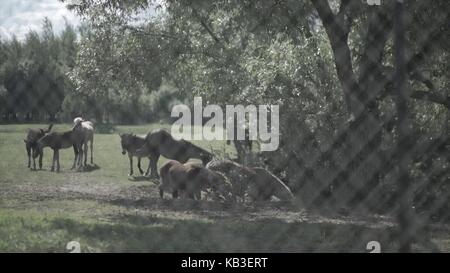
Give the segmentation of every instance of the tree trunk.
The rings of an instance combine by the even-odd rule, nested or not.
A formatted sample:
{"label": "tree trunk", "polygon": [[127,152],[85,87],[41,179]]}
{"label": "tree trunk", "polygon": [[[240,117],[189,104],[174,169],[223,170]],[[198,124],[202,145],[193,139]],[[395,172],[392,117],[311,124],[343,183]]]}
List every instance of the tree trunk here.
{"label": "tree trunk", "polygon": [[[376,177],[381,164],[378,154],[381,140],[382,123],[379,116],[377,98],[384,87],[380,84],[382,76],[382,54],[392,26],[389,14],[385,11],[385,7],[370,7],[365,46],[359,69],[359,78],[355,74],[351,60],[351,53],[348,43],[348,37],[352,21],[349,11],[349,1],[342,1],[339,12],[334,15],[327,0],[312,0],[328,36],[333,52],[337,75],[343,89],[344,97],[350,117],[348,127],[342,142],[333,144],[331,154],[339,153],[345,158],[338,164],[334,163],[334,174],[330,174],[330,185],[333,189],[335,198],[339,196],[338,205],[350,205],[354,207],[362,203],[379,181]],[[331,202],[324,197],[325,204]],[[356,194],[358,198],[354,198]]]}

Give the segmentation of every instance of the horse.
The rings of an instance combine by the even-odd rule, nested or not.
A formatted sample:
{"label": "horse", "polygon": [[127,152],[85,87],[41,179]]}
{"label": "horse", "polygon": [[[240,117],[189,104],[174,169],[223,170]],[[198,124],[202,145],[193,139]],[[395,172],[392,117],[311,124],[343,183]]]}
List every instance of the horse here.
{"label": "horse", "polygon": [[168,160],[160,169],[161,182],[159,187],[160,193],[160,197],[164,198],[164,191],[168,191],[172,192],[172,197],[177,198],[180,191],[185,197],[193,199],[201,200],[201,191],[206,191],[211,190],[215,193],[217,198],[221,198],[227,200],[231,197],[231,186],[224,175],[215,172],[205,168],[204,166],[190,162],[183,164],[174,160]]}
{"label": "horse", "polygon": [[[138,163],[137,165],[139,170],[142,176],[144,172],[141,168],[141,159],[142,157],[137,155],[136,152],[139,148],[143,146],[145,142],[145,138],[143,137],[137,136],[133,134],[119,134],[121,140],[122,154],[124,155],[128,153],[130,168],[129,176],[133,176],[133,156],[136,156],[138,159]],[[150,167],[150,162],[148,167],[145,175],[149,175],[148,174]],[[150,160],[150,157],[148,157],[149,159]]]}
{"label": "horse", "polygon": [[[91,159],[90,161],[92,165],[93,163],[93,151],[94,131],[94,126],[92,122],[84,120],[83,118],[79,117],[78,117],[74,119],[74,128],[78,128],[82,133],[84,138],[84,164],[86,167],[87,163],[88,146],[88,142],[90,143]],[[81,127],[76,125],[81,124]]]}
{"label": "horse", "polygon": [[[28,129],[26,138],[24,140],[28,157],[28,168],[32,167],[31,166],[31,158],[33,158],[33,169],[36,170],[36,166],[35,157],[32,157],[32,155],[37,148],[37,141],[47,133],[51,131],[53,124],[50,124],[47,129],[37,128],[39,129]],[[42,169],[42,164],[43,152],[39,153],[39,169]]]}
{"label": "horse", "polygon": [[174,139],[170,133],[163,129],[155,129],[157,130],[150,131],[146,136],[144,145],[135,153],[139,156],[146,156],[150,154],[150,161],[151,175],[154,177],[158,177],[157,168],[157,163],[160,156],[161,155],[169,159],[176,160],[181,163],[186,163],[190,158],[200,159],[205,166],[214,157],[211,153],[199,147],[188,141],[182,139],[178,140]]}
{"label": "horse", "polygon": [[222,172],[230,181],[233,187],[233,194],[242,198],[244,202],[246,194],[254,201],[269,201],[273,196],[282,201],[293,201],[294,196],[288,186],[272,173],[264,168],[256,167],[247,167],[229,160],[213,160],[206,165],[206,168],[216,171]]}
{"label": "horse", "polygon": [[83,151],[82,146],[84,142],[84,136],[81,132],[79,128],[82,124],[76,124],[71,130],[63,132],[51,132],[46,134],[37,141],[37,149],[34,150],[33,157],[35,158],[42,152],[44,147],[48,147],[52,148],[54,152],[53,157],[51,171],[55,171],[55,161],[56,163],[56,171],[59,172],[60,170],[59,155],[59,150],[68,148],[73,147],[75,156],[72,168],[73,170],[78,164],[78,168],[82,168],[82,161]]}

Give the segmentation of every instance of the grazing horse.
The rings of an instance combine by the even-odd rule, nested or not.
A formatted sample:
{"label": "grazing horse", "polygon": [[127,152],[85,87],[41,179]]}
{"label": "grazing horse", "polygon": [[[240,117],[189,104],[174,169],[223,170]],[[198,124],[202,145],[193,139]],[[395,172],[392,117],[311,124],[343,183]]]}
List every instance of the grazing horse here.
{"label": "grazing horse", "polygon": [[[32,155],[37,147],[37,141],[47,133],[50,132],[51,129],[53,125],[51,123],[47,129],[40,129],[42,128],[34,129],[28,129],[26,138],[24,140],[28,157],[28,168],[30,168]],[[39,169],[42,169],[42,164],[43,152],[39,153]],[[33,157],[33,169],[36,170],[36,166],[35,157]]]}
{"label": "grazing horse", "polygon": [[225,176],[207,169],[203,166],[192,163],[187,163],[183,164],[174,160],[168,160],[160,169],[161,183],[159,187],[160,192],[160,196],[162,199],[164,195],[164,191],[168,191],[172,192],[172,197],[177,198],[180,191],[185,197],[200,200],[201,198],[201,191],[206,191],[210,189],[215,193],[218,198],[222,198],[226,200],[231,196],[231,185],[226,180]]}
{"label": "grazing horse", "polygon": [[255,177],[251,181],[248,192],[250,197],[255,201],[268,201],[271,199],[272,195],[282,201],[291,201],[295,198],[288,186],[285,184],[277,177],[274,174],[263,168],[256,167],[252,168],[255,172]]}
{"label": "grazing horse", "polygon": [[[133,134],[119,134],[121,140],[122,154],[124,155],[128,153],[129,160],[130,166],[130,170],[129,175],[132,176],[133,174],[133,156],[136,156],[138,159],[138,163],[137,165],[139,170],[142,176],[144,172],[141,168],[141,158],[143,157],[136,155],[136,151],[145,144],[145,140],[144,137],[140,137]],[[146,174],[147,176],[150,168],[150,161]],[[150,160],[150,157],[148,157],[149,159]]]}
{"label": "grazing horse", "polygon": [[255,171],[250,168],[237,163],[230,160],[220,160],[216,159],[209,162],[205,167],[214,171],[223,173],[227,177],[231,183],[233,190],[233,195],[236,197],[240,197],[242,201],[245,201],[245,197],[249,184],[256,174]]}
{"label": "grazing horse", "polygon": [[213,160],[207,164],[206,168],[216,171],[222,172],[229,178],[232,185],[234,194],[241,197],[244,202],[246,192],[253,201],[269,201],[272,196],[273,196],[283,201],[290,201],[294,199],[294,197],[288,186],[283,183],[280,179],[266,169],[258,167],[251,168],[243,166],[235,162],[228,160]]}
{"label": "grazing horse", "polygon": [[83,151],[82,147],[84,140],[84,136],[78,128],[76,128],[82,124],[78,124],[70,130],[65,132],[51,132],[46,134],[41,138],[37,142],[37,148],[33,154],[34,159],[42,152],[44,147],[48,147],[52,148],[54,152],[53,157],[51,171],[55,171],[55,161],[56,163],[56,170],[58,173],[60,169],[59,156],[59,150],[68,148],[73,147],[75,156],[72,168],[73,170],[77,165],[80,169],[82,166],[82,161]]}
{"label": "grazing horse", "polygon": [[[91,160],[91,164],[93,164],[93,151],[94,131],[94,126],[92,122],[88,121],[85,120],[80,117],[78,117],[74,119],[74,128],[76,128],[82,132],[84,139],[84,163],[85,167],[87,164],[88,146],[88,141],[90,144]],[[80,124],[82,125],[80,126],[76,126]]]}
{"label": "grazing horse", "polygon": [[181,163],[186,163],[191,158],[201,159],[205,166],[214,157],[211,153],[187,141],[174,139],[170,133],[162,129],[157,129],[150,132],[146,135],[144,145],[135,153],[142,157],[150,154],[151,175],[158,178],[157,167],[157,163],[160,156],[161,155],[169,159],[177,160]]}

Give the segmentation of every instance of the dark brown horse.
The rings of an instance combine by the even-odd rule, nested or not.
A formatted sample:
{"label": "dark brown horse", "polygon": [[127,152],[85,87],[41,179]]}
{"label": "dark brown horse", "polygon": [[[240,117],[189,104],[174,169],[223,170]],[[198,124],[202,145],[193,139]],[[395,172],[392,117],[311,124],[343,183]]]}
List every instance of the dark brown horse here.
{"label": "dark brown horse", "polygon": [[34,158],[38,156],[42,152],[44,147],[48,147],[52,148],[54,152],[53,157],[51,171],[55,171],[55,162],[56,164],[56,170],[58,173],[60,169],[59,156],[59,150],[68,148],[73,147],[75,156],[72,168],[73,170],[77,165],[79,169],[82,167],[82,163],[83,151],[82,147],[84,143],[84,136],[77,126],[81,126],[81,124],[78,124],[68,131],[64,132],[51,132],[46,134],[41,138],[37,142],[37,148],[33,154]]}
{"label": "dark brown horse", "polygon": [[[143,137],[137,136],[133,134],[119,134],[121,140],[122,154],[124,155],[128,153],[130,168],[129,176],[133,176],[133,156],[136,156],[138,159],[138,163],[137,165],[139,170],[142,176],[144,172],[141,168],[141,158],[143,157],[136,155],[136,151],[140,148],[145,144],[145,138]],[[150,162],[146,173],[147,176],[150,169]],[[150,161],[150,157],[148,156],[148,157]]]}
{"label": "dark brown horse", "polygon": [[288,186],[283,183],[280,179],[266,169],[258,167],[247,167],[229,160],[213,160],[206,165],[208,169],[223,173],[230,181],[233,187],[233,194],[240,197],[244,202],[246,194],[254,201],[269,201],[273,196],[283,201],[292,201],[294,197]]}
{"label": "dark brown horse", "polygon": [[220,199],[228,200],[232,196],[231,191],[231,186],[224,175],[210,170],[201,165],[190,162],[183,164],[174,160],[169,160],[160,168],[161,182],[159,187],[161,199],[162,197],[163,199],[164,191],[172,192],[172,197],[177,198],[179,193],[188,198],[200,200],[202,191],[206,192],[211,191]]}
{"label": "dark brown horse", "polygon": [[248,190],[249,184],[256,176],[256,172],[250,168],[237,163],[230,160],[212,160],[205,166],[209,169],[218,172],[222,173],[228,178],[232,185],[233,189],[233,193],[234,197],[240,197],[242,201],[245,201],[245,197]]}
{"label": "dark brown horse", "polygon": [[158,177],[157,168],[157,163],[160,156],[161,155],[169,159],[177,160],[181,163],[186,163],[189,159],[193,158],[202,160],[203,164],[205,165],[212,160],[213,156],[211,153],[195,145],[188,141],[174,139],[170,133],[162,129],[157,129],[148,133],[145,139],[145,144],[135,153],[139,156],[146,156],[150,154],[151,159],[150,160],[151,175],[154,177]]}
{"label": "dark brown horse", "polygon": [[[28,157],[28,168],[32,167],[31,166],[31,160],[32,156],[37,148],[37,141],[47,133],[50,132],[51,129],[53,125],[51,123],[47,129],[40,129],[42,128],[34,129],[28,129],[26,138],[24,140]],[[39,169],[42,169],[42,164],[43,152],[42,152],[38,154],[39,156]],[[33,169],[36,170],[36,166],[35,157],[33,157]]]}

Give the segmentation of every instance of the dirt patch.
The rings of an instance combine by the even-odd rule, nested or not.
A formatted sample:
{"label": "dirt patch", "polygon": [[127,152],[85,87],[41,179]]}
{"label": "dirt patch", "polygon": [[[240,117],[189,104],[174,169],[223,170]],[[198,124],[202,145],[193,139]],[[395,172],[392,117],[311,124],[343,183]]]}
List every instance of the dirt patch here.
{"label": "dirt patch", "polygon": [[304,222],[322,224],[326,223],[338,225],[349,224],[375,228],[384,228],[396,226],[390,218],[380,216],[362,217],[340,216],[326,217],[309,213],[302,209],[288,203],[280,202],[240,203],[224,203],[205,200],[199,201],[175,199],[170,198],[161,200],[156,184],[151,182],[132,182],[135,184],[128,186],[123,186],[115,184],[95,181],[79,181],[75,175],[70,175],[58,185],[48,185],[44,183],[29,182],[16,185],[10,185],[0,192],[1,198],[16,199],[15,206],[20,206],[24,203],[37,202],[47,200],[88,200],[108,203],[126,208],[133,208],[161,213],[174,212],[188,214],[193,214],[211,219],[222,219],[227,218],[242,219],[248,221],[277,220],[289,223],[300,223]]}

